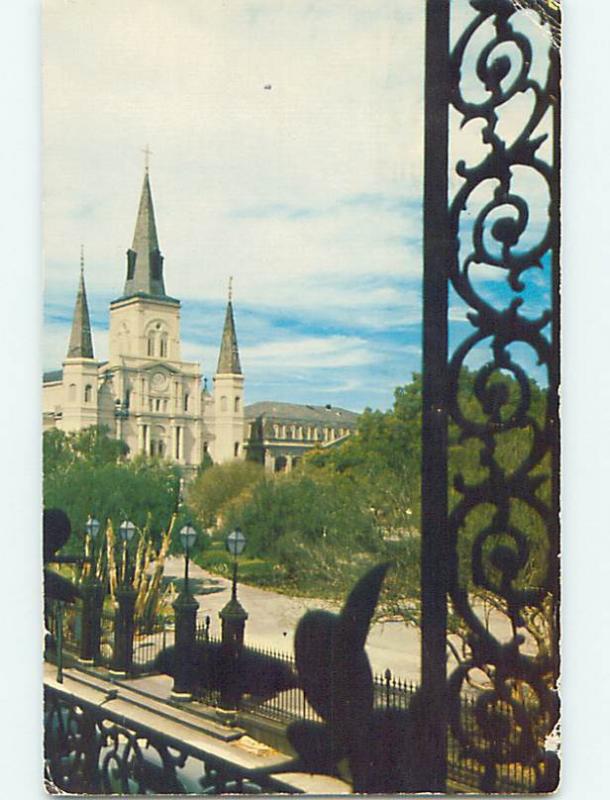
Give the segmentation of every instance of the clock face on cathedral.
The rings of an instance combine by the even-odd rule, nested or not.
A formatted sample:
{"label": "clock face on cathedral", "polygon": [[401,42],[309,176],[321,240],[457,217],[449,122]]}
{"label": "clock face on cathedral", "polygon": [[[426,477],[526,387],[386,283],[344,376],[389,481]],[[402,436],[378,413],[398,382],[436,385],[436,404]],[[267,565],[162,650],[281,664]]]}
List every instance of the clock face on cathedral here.
{"label": "clock face on cathedral", "polygon": [[152,376],[151,380],[152,386],[155,390],[161,391],[165,389],[167,384],[167,377],[165,373],[161,371],[156,371]]}

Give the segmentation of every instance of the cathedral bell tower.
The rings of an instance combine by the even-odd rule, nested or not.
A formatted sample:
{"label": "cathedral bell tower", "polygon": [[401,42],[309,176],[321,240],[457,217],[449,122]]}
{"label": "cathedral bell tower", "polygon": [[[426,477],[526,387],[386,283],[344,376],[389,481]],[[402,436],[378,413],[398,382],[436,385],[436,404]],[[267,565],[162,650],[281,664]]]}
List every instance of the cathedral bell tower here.
{"label": "cathedral bell tower", "polygon": [[149,175],[147,166],[144,177],[132,245],[127,251],[127,263],[126,278],[122,296],[110,304],[110,316],[109,365],[121,364],[124,356],[161,359],[180,361],[180,339],[179,335],[180,301],[165,294],[163,270],[163,257],[159,248]]}
{"label": "cathedral bell tower", "polygon": [[80,276],[75,305],[70,339],[66,358],[63,362],[63,392],[61,428],[66,431],[75,431],[98,423],[97,393],[98,389],[98,363],[94,357],[89,313],[84,278],[84,253],[81,245]]}
{"label": "cathedral bell tower", "polygon": [[109,361],[103,368],[104,390],[109,397],[104,406],[104,421],[117,436],[128,444],[131,454],[142,454],[171,460],[187,470],[195,470],[201,462],[202,446],[201,372],[198,364],[181,360],[180,335],[180,301],[165,294],[164,263],[159,244],[147,163],[141,191],[132,245],[127,251],[126,276],[122,295],[110,303]]}
{"label": "cathedral bell tower", "polygon": [[244,378],[241,370],[232,303],[232,289],[230,280],[229,287],[229,294],[217,368],[214,378],[214,440],[212,444],[212,456],[215,464],[244,458],[243,446],[244,436]]}

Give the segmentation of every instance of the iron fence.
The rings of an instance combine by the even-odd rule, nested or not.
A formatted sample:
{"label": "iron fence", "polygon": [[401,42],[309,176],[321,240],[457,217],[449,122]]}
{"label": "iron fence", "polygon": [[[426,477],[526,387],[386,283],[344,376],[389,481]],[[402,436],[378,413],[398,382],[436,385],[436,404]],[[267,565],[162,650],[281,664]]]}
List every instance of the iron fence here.
{"label": "iron fence", "polygon": [[[298,720],[323,721],[306,699],[301,687],[297,685],[264,699],[246,693],[242,698],[241,710],[284,726]],[[159,618],[151,630],[136,629],[133,654],[133,665],[139,674],[155,671],[155,659],[160,652],[174,643],[173,620]],[[419,686],[414,682],[401,679],[387,670],[382,674],[373,677],[374,707],[407,711]],[[457,787],[478,786],[486,769],[455,737],[450,729],[447,742],[448,754],[448,779]],[[496,764],[496,779],[499,792],[531,791],[536,783],[536,771],[524,763]],[[480,694],[462,695],[460,702],[461,725],[476,748],[488,741],[489,732],[482,733],[477,717],[477,704]],[[82,622],[82,609],[78,603],[62,614],[63,643],[67,651],[78,652]],[[112,659],[115,615],[112,610],[105,609],[102,614],[100,659],[103,664],[109,665]],[[249,646],[245,650],[269,662],[281,663],[296,672],[295,658],[292,654],[270,648]],[[212,685],[204,679],[195,687],[194,698],[214,706],[220,705],[220,687]],[[207,617],[196,626],[196,640],[198,644],[221,645],[221,638],[210,633],[210,621]],[[499,717],[510,717],[511,707],[507,702],[495,701],[492,711]],[[57,638],[57,614],[50,613],[47,622],[52,637]],[[513,730],[507,744],[509,748],[517,743],[518,732]]]}
{"label": "iron fence", "polygon": [[[245,695],[242,699],[242,709],[274,721],[284,724],[300,719],[321,722],[321,718],[307,701],[301,688],[296,686],[280,692],[262,702],[251,696]],[[293,670],[296,677],[296,664],[293,656],[287,653],[269,648],[257,647],[247,647],[251,652],[262,657],[285,665]]]}
{"label": "iron fence", "polygon": [[[286,725],[297,720],[323,721],[306,700],[302,690],[298,686],[281,692],[262,702],[247,695],[243,697],[241,707],[243,711]],[[373,679],[374,695],[374,708],[381,709],[408,710],[413,697],[420,687],[416,683],[393,676],[389,669],[382,675],[375,675]],[[484,774],[484,767],[462,747],[449,730],[448,741],[448,778],[454,785],[466,787],[478,786]],[[512,792],[533,790],[536,779],[535,770],[523,763],[497,764],[497,781],[498,791]],[[484,740],[477,718],[478,694],[461,696],[461,713],[464,727],[472,741],[480,743]],[[276,660],[296,669],[294,657],[290,654],[272,649],[249,646],[250,652]],[[511,711],[509,703],[496,702],[492,708],[498,717],[507,717]],[[517,744],[518,732],[512,729],[509,746]],[[220,641],[211,637],[209,641]]]}
{"label": "iron fence", "polygon": [[173,624],[165,618],[159,618],[155,623],[151,630],[136,627],[133,646],[133,666],[141,672],[147,669],[153,670],[156,657],[167,647],[174,644],[174,633]]}

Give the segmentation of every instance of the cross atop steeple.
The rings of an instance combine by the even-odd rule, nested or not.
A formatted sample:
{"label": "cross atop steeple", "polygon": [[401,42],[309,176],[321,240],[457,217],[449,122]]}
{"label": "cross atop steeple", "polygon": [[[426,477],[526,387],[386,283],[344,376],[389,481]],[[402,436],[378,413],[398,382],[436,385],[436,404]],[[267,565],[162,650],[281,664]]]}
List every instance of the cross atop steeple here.
{"label": "cross atop steeple", "polygon": [[84,275],[84,246],[81,242],[80,251],[80,265],[81,275]]}
{"label": "cross atop steeple", "polygon": [[149,171],[149,158],[151,154],[152,156],[152,152],[150,149],[148,143],[145,148],[141,151],[144,153],[145,157],[145,171],[147,175]]}
{"label": "cross atop steeple", "polygon": [[232,287],[233,277],[231,276],[229,277],[228,290],[228,302],[232,302]]}

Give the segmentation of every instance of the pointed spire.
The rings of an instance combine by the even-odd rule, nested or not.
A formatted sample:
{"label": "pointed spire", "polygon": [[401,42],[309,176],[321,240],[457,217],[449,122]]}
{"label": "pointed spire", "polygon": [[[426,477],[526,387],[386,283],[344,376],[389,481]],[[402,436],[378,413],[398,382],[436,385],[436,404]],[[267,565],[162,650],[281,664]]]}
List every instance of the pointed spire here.
{"label": "pointed spire", "polygon": [[160,252],[157,234],[149,176],[148,161],[149,152],[147,148],[145,171],[134,235],[131,249],[127,251],[127,276],[124,289],[124,296],[132,295],[140,292],[149,295],[165,297],[165,290],[163,278],[163,257]]}
{"label": "pointed spire", "polygon": [[217,369],[217,374],[241,374],[241,370],[237,340],[233,313],[232,300],[232,276],[229,281],[229,286],[228,299],[223,332]]}
{"label": "pointed spire", "polygon": [[85,287],[84,274],[84,248],[81,244],[80,271],[79,285],[77,293],[74,311],[72,327],[67,356],[69,358],[94,358],[89,313]]}

